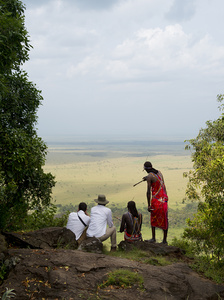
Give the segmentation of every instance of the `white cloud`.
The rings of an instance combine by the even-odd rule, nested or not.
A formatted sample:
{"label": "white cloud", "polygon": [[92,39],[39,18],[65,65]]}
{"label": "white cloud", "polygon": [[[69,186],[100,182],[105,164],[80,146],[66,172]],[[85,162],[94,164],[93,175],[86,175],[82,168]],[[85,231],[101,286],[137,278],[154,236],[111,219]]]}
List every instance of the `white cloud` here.
{"label": "white cloud", "polygon": [[67,74],[67,76],[71,78],[72,77],[75,75],[85,75],[91,72],[92,71],[96,70],[96,69],[100,63],[100,59],[96,56],[88,56],[84,58],[83,61],[79,62],[77,65],[73,65],[69,66]]}
{"label": "white cloud", "polygon": [[208,69],[210,74],[215,73],[218,71],[224,73],[224,68],[223,64],[224,56],[224,47],[215,45],[214,41],[208,36],[203,37],[197,41],[194,40],[193,34],[186,34],[181,26],[177,24],[166,26],[164,29],[160,28],[140,29],[135,35],[133,39],[129,38],[125,40],[121,44],[117,46],[114,52],[114,58],[109,61],[106,68],[112,77],[121,79],[134,78],[136,80],[140,79],[147,74],[158,74],[162,72],[169,72],[172,78],[172,73],[193,71],[200,72],[204,75]]}
{"label": "white cloud", "polygon": [[[164,128],[168,131],[186,131],[203,126],[210,113],[216,111],[215,96],[223,91],[224,65],[224,33],[218,29],[223,27],[224,20],[222,14],[224,3],[220,0],[192,0],[188,1],[172,0],[100,0],[96,1],[90,0],[48,0],[42,1],[24,0],[27,5],[26,18],[27,29],[31,37],[31,43],[34,47],[30,54],[30,60],[25,66],[32,80],[43,90],[44,104],[40,111],[40,127],[43,133],[46,127],[53,131],[72,131],[74,127],[79,132],[98,131],[111,132],[120,127],[121,131],[140,132],[144,127],[144,133],[151,129],[145,128],[145,121],[147,117],[147,111],[156,111],[158,103],[163,109],[161,113],[161,122],[156,130],[162,132]],[[95,117],[99,112],[103,114],[106,121],[103,127]],[[157,115],[151,115],[152,121],[156,122]],[[64,122],[59,123],[55,121],[64,118]],[[174,122],[179,119],[178,129]],[[74,110],[76,114],[74,119],[71,115]],[[81,128],[78,126],[86,120]],[[64,117],[71,114],[68,120]],[[51,126],[46,126],[52,120]],[[192,124],[188,124],[190,118]]]}

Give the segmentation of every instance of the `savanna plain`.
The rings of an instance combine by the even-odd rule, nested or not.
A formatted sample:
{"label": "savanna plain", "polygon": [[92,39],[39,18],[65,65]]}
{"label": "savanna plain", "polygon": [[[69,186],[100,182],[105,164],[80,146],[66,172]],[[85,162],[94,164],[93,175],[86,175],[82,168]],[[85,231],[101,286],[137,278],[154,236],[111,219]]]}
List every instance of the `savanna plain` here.
{"label": "savanna plain", "polygon": [[[106,140],[96,141],[81,141],[75,140],[68,142],[52,142],[48,144],[48,151],[45,169],[46,172],[50,172],[55,176],[56,182],[52,195],[54,203],[60,208],[65,207],[71,212],[81,202],[86,202],[88,206],[88,213],[90,213],[90,208],[97,203],[93,202],[99,194],[104,194],[109,201],[108,207],[112,209],[114,222],[119,230],[119,220],[127,209],[127,202],[131,200],[135,201],[138,210],[143,213],[143,227],[142,229],[143,239],[147,239],[151,238],[150,220],[150,215],[147,211],[146,188],[146,182],[143,182],[133,187],[134,184],[140,181],[147,174],[143,169],[143,165],[146,160],[151,161],[154,167],[162,172],[164,177],[169,199],[169,225],[168,242],[175,237],[180,237],[185,226],[185,221],[186,217],[184,212],[187,204],[184,200],[187,183],[187,179],[183,177],[183,173],[192,169],[192,164],[190,152],[186,150],[184,142],[166,141],[140,141],[122,140],[110,141]],[[162,239],[162,231],[158,229],[156,234],[158,241]],[[117,233],[118,242],[123,239],[123,233]],[[195,210],[195,206],[190,211],[191,215]]]}

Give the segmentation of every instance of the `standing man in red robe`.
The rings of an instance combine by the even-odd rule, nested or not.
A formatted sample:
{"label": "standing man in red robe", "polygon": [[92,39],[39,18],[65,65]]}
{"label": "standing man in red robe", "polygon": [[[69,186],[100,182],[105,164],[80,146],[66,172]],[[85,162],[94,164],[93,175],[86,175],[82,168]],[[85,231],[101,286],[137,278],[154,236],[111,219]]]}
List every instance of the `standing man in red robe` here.
{"label": "standing man in red robe", "polygon": [[162,243],[167,245],[168,222],[168,208],[167,201],[168,203],[168,198],[164,181],[163,176],[161,172],[153,168],[151,162],[147,161],[144,164],[144,169],[148,174],[143,180],[147,181],[147,195],[146,193],[148,204],[148,210],[151,214],[152,239],[149,240],[149,242],[156,242],[155,227],[163,229],[164,234]]}

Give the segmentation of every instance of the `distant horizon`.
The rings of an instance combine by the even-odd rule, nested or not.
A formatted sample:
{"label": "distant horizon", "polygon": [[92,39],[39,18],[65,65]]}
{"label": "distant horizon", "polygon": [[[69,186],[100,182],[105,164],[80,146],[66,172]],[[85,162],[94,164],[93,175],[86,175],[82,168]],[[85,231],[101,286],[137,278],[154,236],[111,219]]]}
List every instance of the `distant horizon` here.
{"label": "distant horizon", "polygon": [[163,135],[165,136],[157,135],[143,135],[139,136],[127,134],[112,134],[108,135],[102,134],[89,135],[85,134],[73,135],[69,134],[59,135],[54,134],[41,136],[39,133],[38,136],[42,138],[45,143],[50,143],[48,144],[57,143],[65,143],[82,142],[86,143],[87,142],[94,142],[98,143],[105,142],[111,143],[109,142],[131,142],[129,141],[138,142],[155,142],[162,143],[160,142],[177,143],[184,143],[185,141],[196,137],[189,137],[177,135]]}

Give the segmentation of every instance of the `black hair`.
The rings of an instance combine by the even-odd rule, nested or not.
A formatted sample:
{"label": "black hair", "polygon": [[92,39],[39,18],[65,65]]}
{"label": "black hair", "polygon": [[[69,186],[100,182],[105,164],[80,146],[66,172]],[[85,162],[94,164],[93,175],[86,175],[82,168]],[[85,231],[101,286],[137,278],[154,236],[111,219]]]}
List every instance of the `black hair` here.
{"label": "black hair", "polygon": [[136,205],[134,201],[129,201],[127,206],[130,212],[133,216],[133,217],[137,217],[138,219],[138,212],[136,208]]}
{"label": "black hair", "polygon": [[78,209],[81,210],[83,210],[85,212],[87,209],[87,204],[83,202],[82,201],[79,205]]}
{"label": "black hair", "polygon": [[158,170],[157,170],[152,167],[152,163],[148,161],[147,160],[144,164],[144,170],[148,173],[152,173],[150,172],[157,174],[158,172]]}

